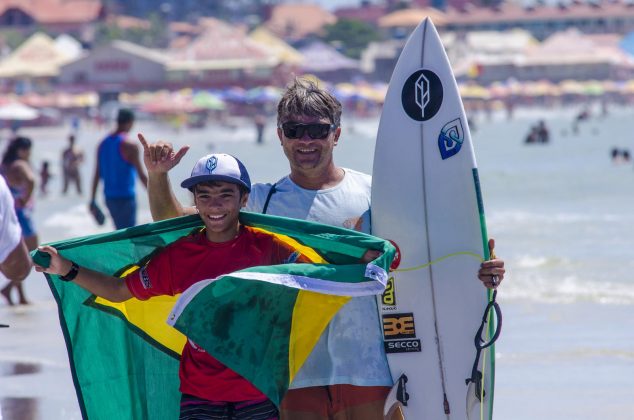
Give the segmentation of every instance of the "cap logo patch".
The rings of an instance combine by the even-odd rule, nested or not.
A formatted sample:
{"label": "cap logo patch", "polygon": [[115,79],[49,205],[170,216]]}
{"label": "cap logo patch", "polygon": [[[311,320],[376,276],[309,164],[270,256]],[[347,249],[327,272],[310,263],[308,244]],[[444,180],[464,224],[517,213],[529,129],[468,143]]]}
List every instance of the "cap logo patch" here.
{"label": "cap logo patch", "polygon": [[213,156],[209,158],[206,163],[206,168],[208,169],[209,173],[211,173],[216,169],[217,165],[217,157],[215,156]]}

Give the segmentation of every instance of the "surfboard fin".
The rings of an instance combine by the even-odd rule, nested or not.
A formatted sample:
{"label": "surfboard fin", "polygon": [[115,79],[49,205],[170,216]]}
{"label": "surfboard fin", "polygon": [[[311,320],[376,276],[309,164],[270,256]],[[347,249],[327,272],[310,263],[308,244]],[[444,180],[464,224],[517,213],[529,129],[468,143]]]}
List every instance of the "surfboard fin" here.
{"label": "surfboard fin", "polygon": [[402,407],[407,406],[407,402],[409,399],[409,394],[407,393],[406,384],[408,380],[406,375],[402,374],[391,389],[386,399],[384,407],[384,420],[400,420],[405,419]]}
{"label": "surfboard fin", "polygon": [[482,373],[477,369],[472,375],[472,377],[466,380],[466,384],[468,385],[466,403],[466,408],[467,418],[471,420],[471,413],[474,412],[474,408],[480,404],[481,404],[481,397],[486,395],[486,391],[483,391],[482,386]]}

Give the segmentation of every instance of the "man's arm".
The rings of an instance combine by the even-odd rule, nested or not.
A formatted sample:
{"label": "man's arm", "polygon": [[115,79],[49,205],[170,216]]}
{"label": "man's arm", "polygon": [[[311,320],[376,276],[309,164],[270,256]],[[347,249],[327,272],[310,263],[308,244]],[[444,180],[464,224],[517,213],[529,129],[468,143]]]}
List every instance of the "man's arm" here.
{"label": "man's arm", "polygon": [[0,263],[0,272],[11,281],[20,281],[24,280],[30,271],[32,262],[26,245],[23,239],[21,237],[20,241],[14,249],[9,254],[5,260]]}
{"label": "man's arm", "polygon": [[99,174],[100,170],[99,165],[99,147],[98,147],[96,156],[95,165],[95,170],[93,176],[91,192],[91,197],[90,201],[91,203],[95,201],[97,188],[99,183]]}
{"label": "man's arm", "polygon": [[[133,296],[126,284],[124,279],[107,275],[84,267],[80,267],[76,277],[72,281],[88,291],[96,295],[104,298],[112,302],[123,302],[133,297]],[[70,272],[72,265],[71,261],[59,255],[56,249],[50,246],[41,246],[38,250],[48,253],[51,257],[50,266],[46,268],[36,265],[35,268],[37,272],[44,272],[55,275],[65,275]]]}
{"label": "man's arm", "polygon": [[485,287],[492,289],[496,289],[504,278],[505,272],[504,261],[495,257],[494,246],[495,248],[495,240],[490,238],[488,243],[491,259],[482,263],[478,272],[478,277]]}
{"label": "man's arm", "polygon": [[150,208],[152,216],[155,221],[163,220],[188,214],[196,214],[194,207],[183,207],[176,198],[174,194],[169,180],[168,171],[177,165],[189,149],[189,146],[184,146],[175,154],[172,145],[161,141],[149,144],[142,134],[138,134],[139,140],[143,147],[143,160],[148,172],[148,182],[147,187],[148,191]]}
{"label": "man's arm", "polygon": [[148,179],[143,168],[143,166],[139,157],[139,152],[138,145],[130,141],[126,141],[122,143],[122,148],[124,159],[130,163],[135,169],[138,175],[141,182],[147,189],[148,183]]}

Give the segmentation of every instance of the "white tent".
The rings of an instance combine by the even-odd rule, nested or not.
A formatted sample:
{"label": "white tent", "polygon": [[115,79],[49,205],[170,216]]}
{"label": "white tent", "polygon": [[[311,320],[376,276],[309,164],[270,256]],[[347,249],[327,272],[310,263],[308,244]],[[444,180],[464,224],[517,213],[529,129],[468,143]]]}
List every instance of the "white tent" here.
{"label": "white tent", "polygon": [[32,120],[38,117],[39,113],[36,109],[30,107],[20,103],[15,102],[0,106],[0,120],[20,120],[24,121],[28,120]]}

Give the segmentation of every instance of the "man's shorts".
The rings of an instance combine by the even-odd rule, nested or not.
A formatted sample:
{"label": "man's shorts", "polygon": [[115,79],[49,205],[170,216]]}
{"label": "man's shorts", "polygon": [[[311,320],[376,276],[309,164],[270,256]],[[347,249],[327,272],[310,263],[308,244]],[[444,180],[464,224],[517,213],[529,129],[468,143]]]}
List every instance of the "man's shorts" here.
{"label": "man's shorts", "polygon": [[181,398],[179,420],[196,420],[201,419],[212,420],[216,419],[221,420],[279,420],[277,407],[268,399],[254,401],[232,402],[214,402],[202,399],[191,395],[183,394]]}
{"label": "man's shorts", "polygon": [[136,226],[136,200],[134,196],[129,198],[106,198],[106,205],[113,219],[116,229],[121,229]]}
{"label": "man's shorts", "polygon": [[391,387],[379,386],[363,387],[344,384],[337,385],[289,389],[282,403],[280,409],[281,420],[383,420],[383,410],[385,401]]}

